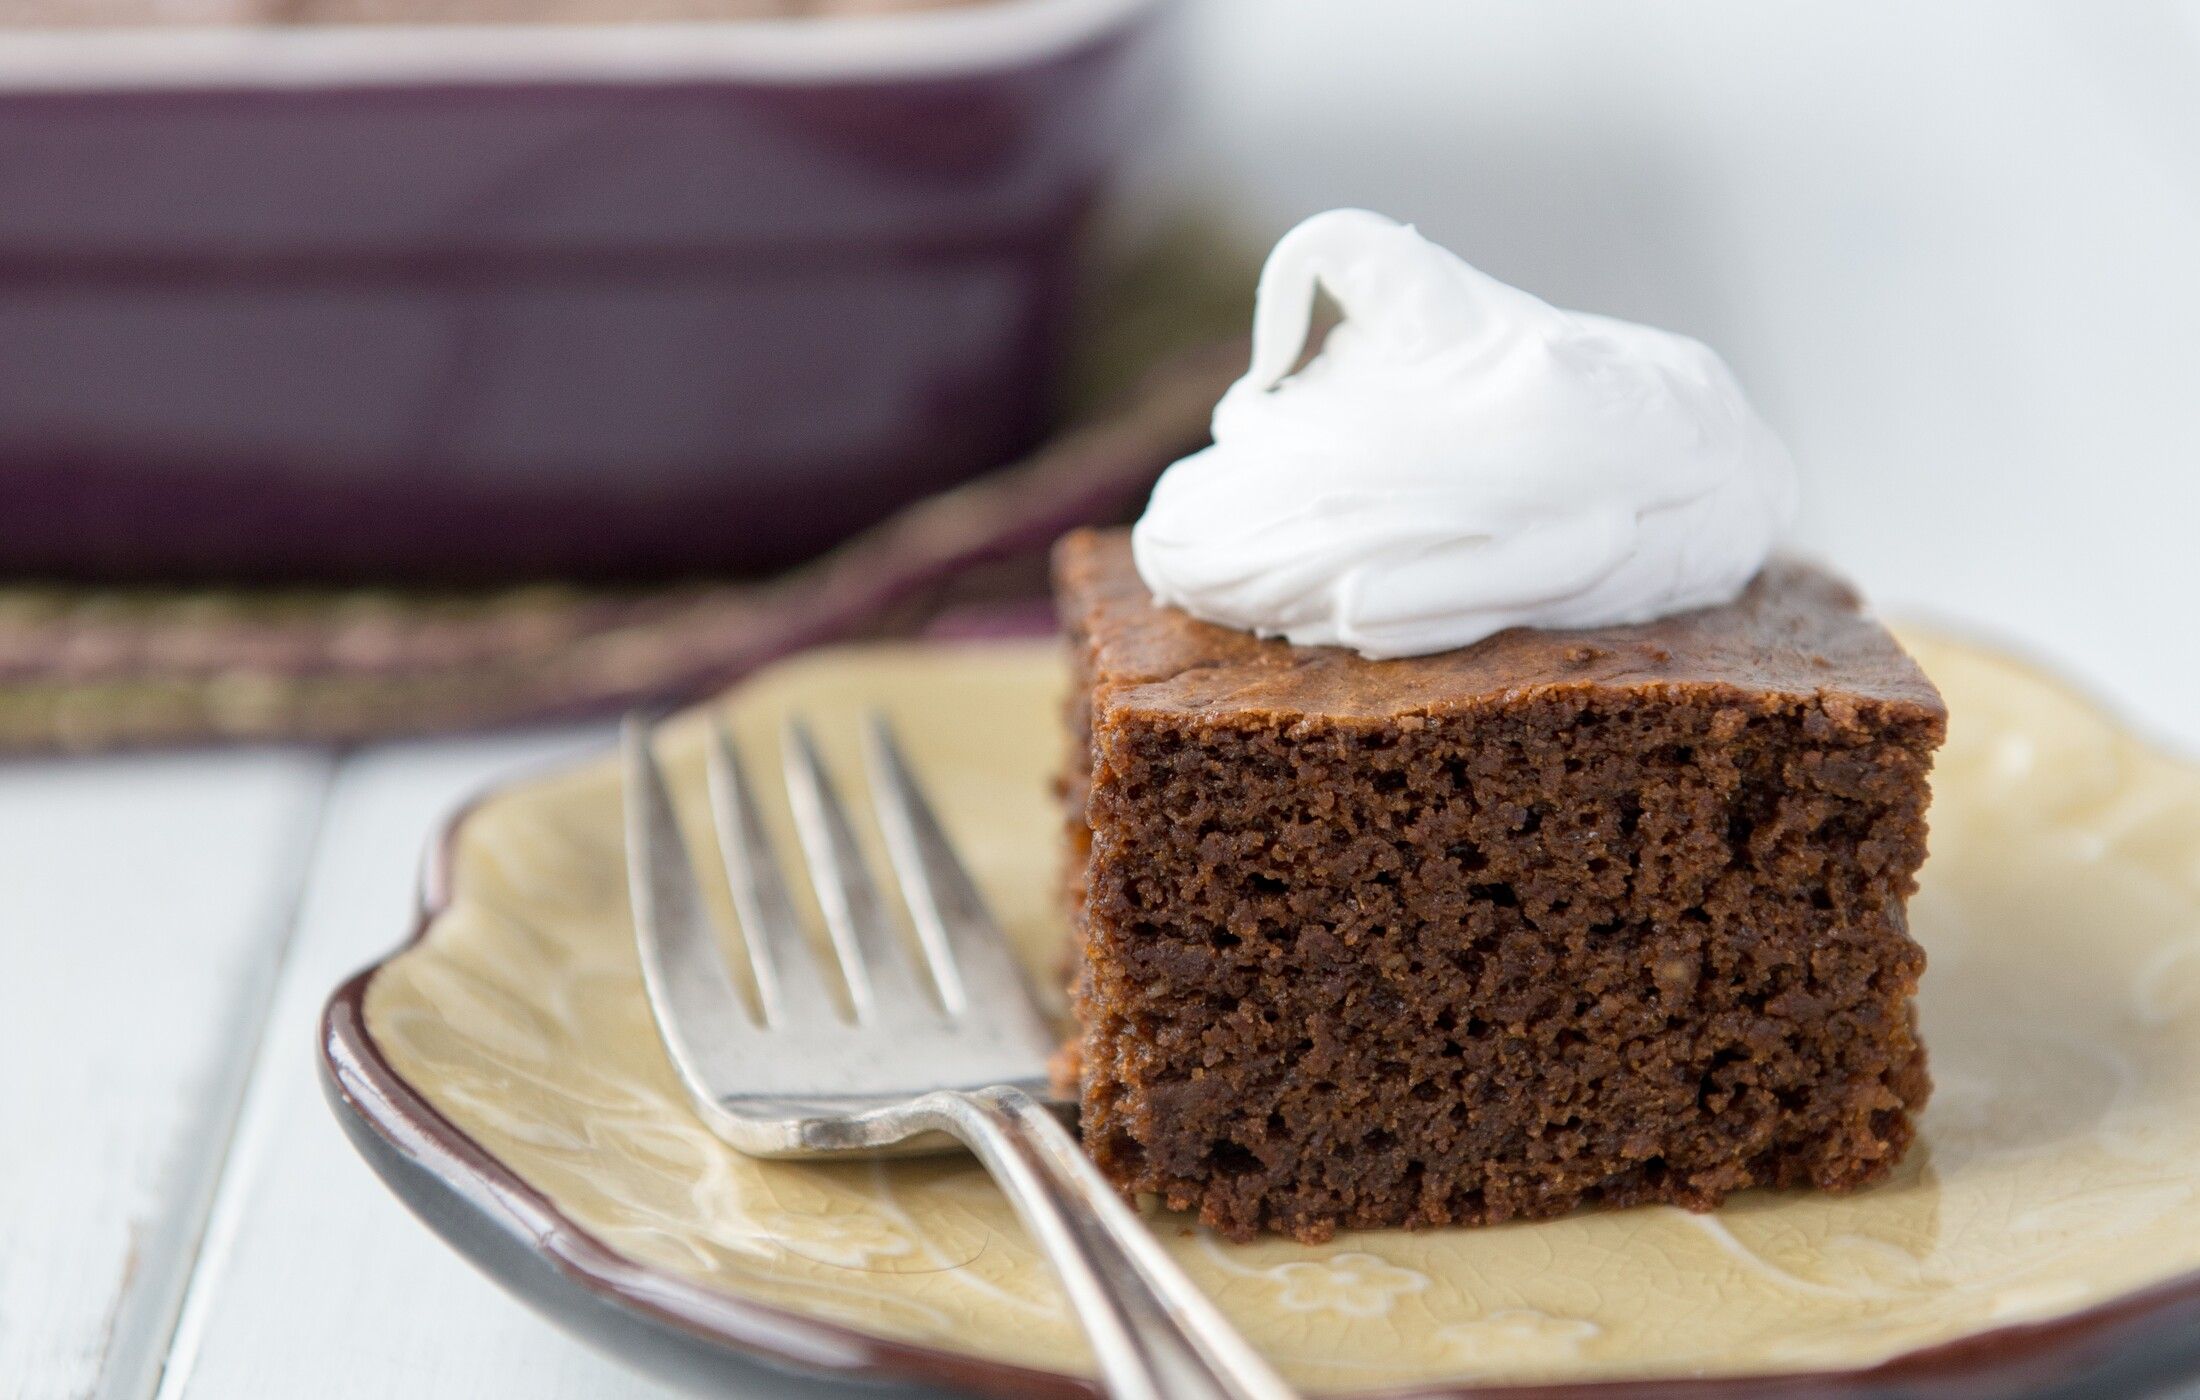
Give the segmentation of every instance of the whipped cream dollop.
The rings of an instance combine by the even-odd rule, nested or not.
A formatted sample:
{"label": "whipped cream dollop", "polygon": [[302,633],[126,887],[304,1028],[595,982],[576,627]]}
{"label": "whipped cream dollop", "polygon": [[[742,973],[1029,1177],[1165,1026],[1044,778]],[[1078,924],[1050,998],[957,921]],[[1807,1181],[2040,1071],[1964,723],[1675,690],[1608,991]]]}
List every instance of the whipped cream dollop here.
{"label": "whipped cream dollop", "polygon": [[[1511,626],[1566,628],[1626,624],[1733,600],[1761,566],[1794,509],[1794,464],[1717,355],[1696,340],[1612,318],[1560,310],[1483,274],[1404,224],[1348,208],[1312,216],[1279,241],[1260,275],[1250,368],[1216,406],[1212,444],[1164,473],[1132,535],[1136,567],[1156,598],[1201,618],[1304,645],[1344,645],[1376,659],[1455,649]],[[1301,367],[1317,288],[1326,291],[1343,316],[1314,357]]]}

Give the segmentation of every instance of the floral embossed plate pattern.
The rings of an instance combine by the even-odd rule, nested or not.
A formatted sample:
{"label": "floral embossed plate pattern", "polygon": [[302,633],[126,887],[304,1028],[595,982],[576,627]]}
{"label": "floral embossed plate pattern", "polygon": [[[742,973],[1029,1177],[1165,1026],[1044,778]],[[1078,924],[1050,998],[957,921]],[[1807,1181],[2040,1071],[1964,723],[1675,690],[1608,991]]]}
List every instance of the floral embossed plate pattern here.
{"label": "floral embossed plate pattern", "polygon": [[[2002,657],[1940,639],[1912,644],[1954,716],[1936,775],[1931,857],[1911,920],[1931,959],[1920,1006],[1938,1085],[1919,1144],[1890,1185],[1849,1197],[1753,1191],[1714,1216],[1657,1207],[1478,1230],[1343,1235],[1321,1248],[1276,1240],[1235,1247],[1171,1217],[1155,1223],[1193,1275],[1296,1382],[1323,1391],[1443,1394],[1478,1384],[1560,1386],[1736,1376],[1746,1392],[2159,1380],[2200,1362],[2200,770],[2151,751],[2066,689]],[[751,1162],[715,1140],[689,1111],[653,1034],[635,963],[623,876],[617,772],[608,759],[499,790],[453,824],[417,940],[340,991],[330,1007],[325,1060],[332,1093],[362,1149],[434,1226],[538,1306],[647,1366],[693,1378],[742,1353],[800,1367],[942,1382],[1011,1395],[1083,1391],[1090,1361],[1049,1273],[982,1172],[965,1158],[841,1164]],[[763,752],[788,708],[810,713],[832,756],[852,775],[857,717],[874,706],[894,717],[948,824],[1044,988],[1059,982],[1058,816],[1047,780],[1059,760],[1061,667],[1052,645],[860,648],[816,654],[758,676],[723,704],[741,741]],[[664,742],[694,833],[704,827],[698,718],[669,725]]]}

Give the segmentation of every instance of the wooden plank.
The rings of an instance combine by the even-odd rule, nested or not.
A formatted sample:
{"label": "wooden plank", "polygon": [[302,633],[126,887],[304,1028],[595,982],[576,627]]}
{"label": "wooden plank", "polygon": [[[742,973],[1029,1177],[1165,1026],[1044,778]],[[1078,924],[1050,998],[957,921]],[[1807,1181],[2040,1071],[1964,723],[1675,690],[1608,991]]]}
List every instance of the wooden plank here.
{"label": "wooden plank", "polygon": [[414,744],[377,748],[347,763],[334,785],[276,1004],[159,1395],[167,1400],[244,1400],[311,1395],[318,1400],[459,1399],[659,1396],[662,1392],[566,1338],[478,1275],[410,1216],[356,1157],[320,1097],[314,1066],[315,1026],[324,997],[347,973],[398,944],[410,925],[421,852],[446,813],[484,784],[561,756],[610,742],[608,729],[461,743]]}
{"label": "wooden plank", "polygon": [[330,763],[302,751],[265,751],[15,764],[0,769],[0,1106],[0,1390],[23,1399],[144,1394],[166,1345],[264,1020]]}

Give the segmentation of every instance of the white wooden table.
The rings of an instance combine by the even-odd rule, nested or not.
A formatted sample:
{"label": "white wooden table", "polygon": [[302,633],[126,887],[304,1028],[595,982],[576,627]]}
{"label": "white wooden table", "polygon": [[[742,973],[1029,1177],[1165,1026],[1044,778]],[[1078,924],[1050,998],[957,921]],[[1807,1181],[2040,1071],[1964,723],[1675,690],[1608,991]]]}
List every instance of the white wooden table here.
{"label": "white wooden table", "polygon": [[[1895,612],[1927,611],[2002,635],[2083,677],[2151,729],[2200,752],[2200,654],[2191,629],[2200,572],[2200,12],[2196,1],[1719,3],[1211,0],[1192,17],[1197,93],[1151,178],[1230,190],[1232,211],[1263,235],[1320,206],[1357,202],[1413,219],[1491,270],[1557,300],[1677,326],[1720,345],[1797,448],[1810,479],[1804,540],[1847,564]],[[513,769],[608,741],[607,727],[469,741],[388,745],[345,756],[277,749],[0,766],[0,1397],[48,1398],[534,1400],[660,1393],[535,1320],[419,1228],[346,1147],[314,1084],[314,1021],[327,990],[405,934],[420,850],[441,815],[474,788]]]}

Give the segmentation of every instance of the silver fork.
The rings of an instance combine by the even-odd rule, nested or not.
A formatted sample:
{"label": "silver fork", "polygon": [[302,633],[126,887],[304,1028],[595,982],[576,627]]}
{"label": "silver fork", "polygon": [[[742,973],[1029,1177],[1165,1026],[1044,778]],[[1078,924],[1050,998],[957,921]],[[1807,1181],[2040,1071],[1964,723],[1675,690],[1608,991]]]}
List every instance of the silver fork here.
{"label": "silver fork", "polygon": [[991,1173],[1055,1268],[1090,1340],[1110,1394],[1140,1400],[1288,1400],[1293,1393],[1183,1274],[1041,1099],[1052,1038],[1019,968],[883,721],[873,716],[864,735],[874,810],[930,975],[928,987],[908,957],[807,726],[790,721],[782,745],[790,806],[853,1013],[844,1017],[810,949],[737,751],[721,725],[708,736],[707,772],[713,819],[762,1014],[751,1016],[722,958],[645,724],[630,719],[624,737],[627,854],[639,949],[651,1007],[668,1052],[703,1119],[734,1148],[763,1158],[901,1153],[967,1146]]}

